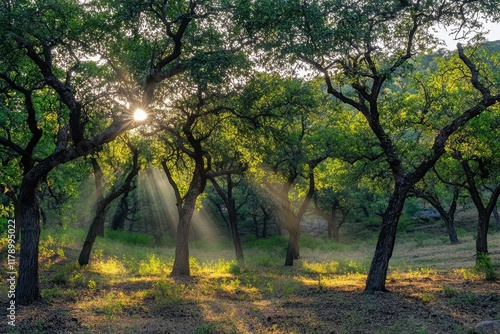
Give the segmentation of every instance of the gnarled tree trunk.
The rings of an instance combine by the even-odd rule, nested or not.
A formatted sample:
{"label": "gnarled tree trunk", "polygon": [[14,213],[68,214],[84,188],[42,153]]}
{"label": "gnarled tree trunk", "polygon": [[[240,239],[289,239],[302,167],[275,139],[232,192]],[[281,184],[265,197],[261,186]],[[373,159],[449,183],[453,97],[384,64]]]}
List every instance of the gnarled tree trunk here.
{"label": "gnarled tree trunk", "polygon": [[191,221],[195,207],[196,201],[199,195],[204,191],[206,183],[206,177],[203,165],[203,160],[201,157],[197,162],[189,188],[183,200],[181,199],[177,187],[173,181],[165,163],[163,163],[163,166],[168,178],[172,185],[176,194],[179,217],[179,222],[177,227],[175,257],[171,276],[190,276],[189,253],[189,236]]}
{"label": "gnarled tree trunk", "polygon": [[403,184],[396,182],[394,190],[390,198],[388,206],[384,214],[380,232],[374,256],[370,268],[366,283],[365,292],[370,293],[378,291],[387,291],[385,285],[389,261],[392,256],[396,238],[397,227],[400,215],[402,214],[406,197],[409,187]]}
{"label": "gnarled tree trunk", "polygon": [[39,200],[36,191],[37,184],[29,184],[23,183],[19,199],[16,216],[19,220],[15,222],[20,226],[22,239],[19,260],[19,274],[16,286],[16,302],[21,305],[27,305],[40,298],[40,289],[38,277],[38,258],[40,233],[39,212]]}

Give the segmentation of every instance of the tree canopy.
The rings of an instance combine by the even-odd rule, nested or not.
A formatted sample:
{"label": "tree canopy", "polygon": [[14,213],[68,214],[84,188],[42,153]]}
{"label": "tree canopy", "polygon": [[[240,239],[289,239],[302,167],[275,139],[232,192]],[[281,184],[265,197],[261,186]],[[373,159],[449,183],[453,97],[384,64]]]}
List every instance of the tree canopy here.
{"label": "tree canopy", "polygon": [[[38,251],[41,222],[53,221],[68,228],[91,226],[79,264],[86,265],[98,230],[112,220],[114,230],[147,215],[156,215],[154,226],[144,227],[161,244],[169,218],[173,221],[176,251],[172,275],[190,275],[189,241],[193,239],[193,215],[210,200],[215,218],[227,222],[239,261],[243,259],[241,245],[242,229],[264,237],[272,220],[278,234],[286,230],[289,236],[285,265],[291,265],[299,256],[300,223],[308,217],[327,219],[330,237],[339,238],[338,229],[351,217],[381,217],[379,237],[366,283],[366,292],[386,291],[386,277],[406,199],[411,195],[425,199],[440,212],[452,242],[458,241],[452,225],[459,195],[467,193],[478,212],[477,257],[488,255],[487,240],[489,220],[500,194],[498,167],[498,137],[500,88],[498,43],[486,43],[478,38],[454,51],[438,51],[439,41],[432,32],[436,25],[455,26],[457,36],[471,30],[480,30],[482,19],[499,20],[500,10],[497,1],[365,1],[176,0],[4,1],[0,3],[0,149],[2,164],[0,175],[2,215],[14,214],[21,232],[17,302],[27,305],[40,297]],[[140,208],[140,185],[159,183],[152,198],[172,193],[168,210],[151,211],[155,204]],[[90,195],[92,215],[66,215],[82,192]],[[134,119],[134,111],[143,110],[145,119]],[[173,208],[177,217],[166,217],[166,212]],[[93,174],[94,185],[89,186],[86,177]]]}

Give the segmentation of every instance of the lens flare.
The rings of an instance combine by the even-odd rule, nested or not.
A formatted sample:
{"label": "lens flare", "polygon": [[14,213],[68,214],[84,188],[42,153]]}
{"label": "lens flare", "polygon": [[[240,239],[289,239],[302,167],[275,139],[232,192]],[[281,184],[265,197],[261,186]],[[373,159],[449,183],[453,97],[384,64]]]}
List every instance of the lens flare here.
{"label": "lens flare", "polygon": [[144,121],[147,117],[147,116],[146,112],[142,109],[138,108],[139,109],[136,109],[133,116],[135,121]]}

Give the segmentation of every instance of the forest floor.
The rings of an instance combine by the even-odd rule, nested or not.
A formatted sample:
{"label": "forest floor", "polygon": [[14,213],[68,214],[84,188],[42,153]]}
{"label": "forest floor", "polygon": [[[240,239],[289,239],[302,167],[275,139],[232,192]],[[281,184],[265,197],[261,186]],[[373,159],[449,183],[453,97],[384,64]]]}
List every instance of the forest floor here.
{"label": "forest floor", "polygon": [[[5,316],[0,325],[1,333],[214,333],[459,333],[474,333],[473,327],[481,321],[500,319],[500,281],[484,280],[484,273],[474,268],[474,240],[472,235],[462,235],[460,244],[452,245],[441,240],[412,235],[401,239],[395,248],[387,283],[388,293],[369,295],[363,293],[367,270],[373,250],[373,243],[328,246],[327,241],[315,248],[302,247],[302,259],[297,261],[293,267],[283,267],[282,248],[246,249],[246,261],[244,265],[231,261],[232,250],[216,250],[196,249],[192,251],[192,277],[179,279],[170,278],[171,259],[162,261],[171,255],[172,250],[130,246],[109,240],[96,245],[92,264],[81,269],[75,260],[78,256],[78,248],[71,238],[45,236],[41,246],[41,274],[42,300],[16,310],[16,327],[8,327]],[[500,232],[494,232],[489,239],[491,258],[497,273],[500,260]],[[6,310],[6,288],[1,284],[1,309]]]}

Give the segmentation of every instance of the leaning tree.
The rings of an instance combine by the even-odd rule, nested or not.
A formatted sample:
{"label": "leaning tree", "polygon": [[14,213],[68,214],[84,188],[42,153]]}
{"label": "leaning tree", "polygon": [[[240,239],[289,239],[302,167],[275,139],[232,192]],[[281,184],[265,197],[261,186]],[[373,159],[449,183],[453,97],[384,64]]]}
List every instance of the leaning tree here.
{"label": "leaning tree", "polygon": [[[19,187],[16,194],[10,194],[14,199],[17,222],[21,228],[21,247],[16,299],[19,304],[29,304],[40,297],[38,274],[38,246],[40,233],[38,187],[51,170],[72,160],[90,154],[137,124],[132,118],[132,113],[137,107],[153,112],[154,93],[158,84],[184,71],[187,65],[179,59],[186,49],[183,39],[193,22],[203,18],[213,7],[194,1],[172,1],[167,4],[163,1],[142,1],[134,0],[96,1],[3,1],[0,5],[0,85],[2,116],[0,144],[21,166]],[[204,39],[198,32],[197,46]],[[192,35],[203,27],[189,30]],[[187,54],[192,54],[194,48],[189,48]],[[144,29],[153,25],[155,29]]]}
{"label": "leaning tree", "polygon": [[[277,2],[263,0],[246,3],[246,10],[240,10],[242,23],[258,45],[276,59],[298,60],[323,76],[328,92],[335,98],[364,116],[371,130],[377,139],[393,179],[393,189],[385,210],[377,245],[366,283],[365,292],[387,291],[385,285],[388,266],[394,247],[398,222],[408,193],[414,184],[421,180],[443,154],[448,140],[459,128],[500,100],[499,87],[490,86],[485,79],[489,73],[459,44],[458,53],[462,63],[463,75],[458,82],[469,97],[465,103],[451,105],[441,104],[437,101],[428,105],[424,100],[414,106],[410,112],[422,117],[423,128],[409,128],[403,137],[394,125],[404,110],[399,110],[393,100],[398,96],[397,92],[404,93],[403,87],[396,85],[408,74],[415,55],[425,53],[436,41],[431,32],[435,24],[457,25],[456,35],[479,26],[478,17],[499,15],[500,11],[498,2],[482,1],[326,1],[300,1],[294,0]],[[431,115],[443,114],[448,116],[445,121],[434,123]],[[419,150],[407,150],[409,144],[420,144]],[[420,94],[425,94],[423,86]]]}

